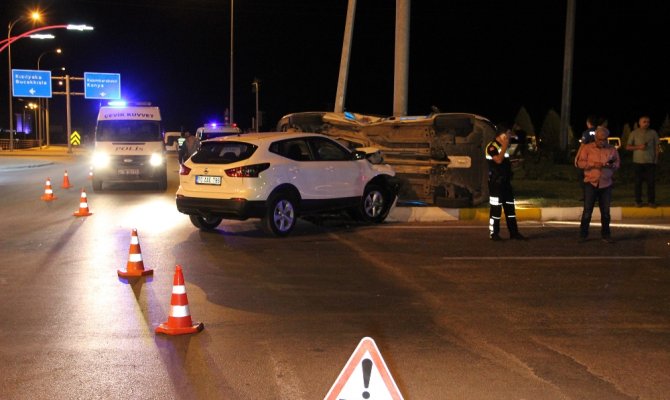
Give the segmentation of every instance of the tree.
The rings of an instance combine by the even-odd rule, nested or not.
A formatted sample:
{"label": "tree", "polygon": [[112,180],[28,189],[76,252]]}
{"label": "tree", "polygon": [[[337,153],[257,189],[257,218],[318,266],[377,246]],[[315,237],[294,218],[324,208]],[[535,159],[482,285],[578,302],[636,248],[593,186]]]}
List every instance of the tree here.
{"label": "tree", "polygon": [[554,109],[550,109],[545,117],[540,131],[540,135],[544,149],[551,151],[560,149],[560,116]]}
{"label": "tree", "polygon": [[523,131],[527,133],[527,135],[535,135],[535,130],[530,117],[527,111],[524,106],[521,106],[513,122],[520,127]]}
{"label": "tree", "polygon": [[670,117],[667,113],[664,120],[660,128],[659,136],[662,137],[670,136]]}

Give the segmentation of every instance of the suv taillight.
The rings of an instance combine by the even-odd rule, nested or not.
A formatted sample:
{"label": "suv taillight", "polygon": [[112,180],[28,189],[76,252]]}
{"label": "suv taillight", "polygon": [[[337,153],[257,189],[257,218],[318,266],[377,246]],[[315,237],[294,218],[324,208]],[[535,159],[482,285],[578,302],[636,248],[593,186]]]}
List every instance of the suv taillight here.
{"label": "suv taillight", "polygon": [[270,163],[261,163],[263,164],[258,164],[239,167],[229,169],[225,170],[226,175],[230,177],[258,177],[260,173],[270,167]]}
{"label": "suv taillight", "polygon": [[184,165],[184,164],[180,164],[179,174],[182,175],[189,175],[189,174],[191,171],[192,170]]}

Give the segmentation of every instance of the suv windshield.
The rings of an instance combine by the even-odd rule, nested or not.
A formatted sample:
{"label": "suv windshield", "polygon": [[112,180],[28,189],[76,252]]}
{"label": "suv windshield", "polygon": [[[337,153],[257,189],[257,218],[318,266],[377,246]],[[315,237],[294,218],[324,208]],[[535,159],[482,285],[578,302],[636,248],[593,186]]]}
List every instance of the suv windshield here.
{"label": "suv windshield", "polygon": [[162,141],[163,139],[161,134],[159,121],[124,120],[99,121],[96,131],[96,140],[99,141]]}
{"label": "suv windshield", "polygon": [[258,146],[249,143],[239,142],[214,142],[206,142],[202,143],[200,148],[191,158],[191,162],[198,164],[228,164],[248,159],[254,153]]}

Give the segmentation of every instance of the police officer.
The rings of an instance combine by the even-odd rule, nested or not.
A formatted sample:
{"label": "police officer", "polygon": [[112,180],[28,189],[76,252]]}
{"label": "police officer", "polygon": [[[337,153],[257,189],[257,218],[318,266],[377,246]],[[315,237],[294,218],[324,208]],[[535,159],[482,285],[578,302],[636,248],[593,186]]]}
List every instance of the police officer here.
{"label": "police officer", "polygon": [[503,208],[504,210],[508,229],[510,233],[510,239],[522,240],[526,240],[526,237],[519,233],[516,219],[513,189],[511,184],[512,174],[511,163],[507,151],[512,133],[510,128],[506,125],[501,124],[498,127],[496,138],[486,146],[486,157],[489,169],[488,186],[489,184],[490,204],[489,238],[494,241],[499,241],[503,239],[499,236],[500,228],[500,221]]}

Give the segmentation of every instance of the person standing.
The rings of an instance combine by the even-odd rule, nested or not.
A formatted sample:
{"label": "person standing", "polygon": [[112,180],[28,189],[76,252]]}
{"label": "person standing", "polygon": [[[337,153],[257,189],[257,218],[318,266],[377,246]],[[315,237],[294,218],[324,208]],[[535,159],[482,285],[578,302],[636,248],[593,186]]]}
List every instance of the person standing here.
{"label": "person standing", "polygon": [[510,158],[507,152],[509,145],[511,133],[511,129],[507,126],[502,124],[498,126],[496,138],[487,145],[485,154],[489,169],[488,182],[490,201],[489,236],[490,240],[497,241],[503,240],[499,235],[500,229],[500,220],[504,209],[507,227],[510,233],[510,239],[523,240],[527,239],[519,232],[516,219],[514,195],[511,180],[513,175]]}
{"label": "person standing", "polygon": [[635,187],[634,191],[636,206],[642,208],[642,181],[646,182],[647,190],[647,199],[650,207],[656,207],[655,196],[655,179],[656,165],[658,161],[659,139],[657,132],[650,128],[650,120],[649,116],[643,115],[638,119],[638,128],[631,132],[628,139],[626,149],[633,152],[633,157],[635,180]]}
{"label": "person standing", "polygon": [[183,164],[195,151],[197,146],[197,142],[196,137],[188,131],[185,134],[185,139],[180,149],[179,156],[180,163]]}
{"label": "person standing", "polygon": [[[575,158],[575,165],[577,168],[577,160],[584,145],[593,142],[595,139],[595,134],[596,128],[598,125],[599,118],[594,115],[589,115],[586,120],[586,130],[582,132]],[[584,171],[578,167],[578,182],[581,190],[583,189]],[[584,196],[583,192],[579,200],[580,201],[584,201]]]}
{"label": "person standing", "polygon": [[611,237],[610,224],[610,206],[612,194],[613,175],[620,165],[620,160],[618,152],[615,147],[611,146],[608,142],[609,131],[603,126],[596,127],[595,142],[584,144],[575,163],[584,171],[584,203],[580,226],[579,242],[585,242],[588,237],[590,224],[596,200],[600,209],[601,221],[601,236],[603,241],[607,243],[615,243]]}

